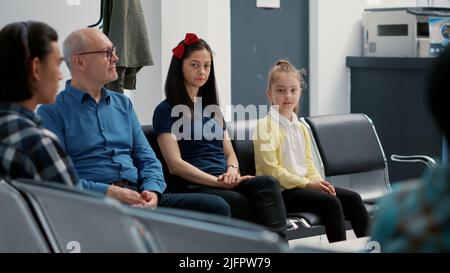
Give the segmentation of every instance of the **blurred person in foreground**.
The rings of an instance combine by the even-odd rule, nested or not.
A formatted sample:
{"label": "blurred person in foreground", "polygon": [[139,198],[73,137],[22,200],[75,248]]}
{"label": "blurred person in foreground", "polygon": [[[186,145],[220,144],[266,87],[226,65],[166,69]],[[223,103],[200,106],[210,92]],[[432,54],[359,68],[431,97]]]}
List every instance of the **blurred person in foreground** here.
{"label": "blurred person in foreground", "polygon": [[[401,186],[383,200],[373,228],[372,241],[380,242],[381,252],[404,252],[411,253],[416,252],[427,253],[450,252],[450,176],[448,162],[443,162],[437,167],[426,172],[416,188],[409,190],[405,186]],[[444,134],[447,141],[450,134],[449,123],[447,119],[450,115],[450,109],[446,95],[450,90],[448,83],[450,72],[450,46],[447,46],[444,52],[437,58],[429,76],[428,93],[429,105],[433,116]]]}

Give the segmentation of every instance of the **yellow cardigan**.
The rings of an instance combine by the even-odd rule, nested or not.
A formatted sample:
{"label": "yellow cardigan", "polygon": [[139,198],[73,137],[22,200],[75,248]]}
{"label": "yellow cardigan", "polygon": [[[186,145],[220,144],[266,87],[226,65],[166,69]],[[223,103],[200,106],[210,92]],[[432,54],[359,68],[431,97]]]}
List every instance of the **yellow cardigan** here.
{"label": "yellow cardigan", "polygon": [[311,149],[311,141],[308,130],[303,124],[300,124],[300,129],[302,130],[305,141],[306,154],[307,172],[306,177],[301,177],[288,171],[284,166],[281,150],[281,145],[286,138],[286,131],[275,121],[268,115],[268,116],[260,120],[254,133],[253,134],[253,140],[255,159],[256,175],[261,175],[272,176],[280,181],[280,186],[284,189],[304,188],[311,182],[322,179],[314,164]]}

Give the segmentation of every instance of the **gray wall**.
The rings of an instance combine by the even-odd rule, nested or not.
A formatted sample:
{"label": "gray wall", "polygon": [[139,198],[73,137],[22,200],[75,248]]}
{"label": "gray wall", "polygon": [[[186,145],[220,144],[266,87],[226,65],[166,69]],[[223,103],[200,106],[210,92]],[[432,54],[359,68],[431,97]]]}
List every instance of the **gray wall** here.
{"label": "gray wall", "polygon": [[[231,0],[231,29],[232,81],[232,104],[253,105],[264,105],[269,103],[265,95],[267,77],[269,71],[277,59],[287,59],[300,68],[309,68],[309,9],[308,0],[281,0],[281,9],[256,9],[256,1],[240,0]],[[309,111],[309,99],[308,90],[303,94],[302,115],[307,115]]]}
{"label": "gray wall", "polygon": [[418,6],[422,6],[426,7],[430,5],[436,7],[450,7],[450,0],[431,0],[433,1],[425,0],[417,0],[417,4]]}
{"label": "gray wall", "polygon": [[390,158],[392,154],[407,155],[426,155],[436,158],[441,158],[442,140],[442,135],[429,110],[427,94],[427,84],[429,69],[433,64],[433,60],[429,58],[361,58],[354,57],[348,59],[348,64],[351,69],[351,113],[366,113],[372,120],[375,126],[389,164],[389,175],[392,183],[421,177],[426,169],[424,165],[419,163],[414,164],[393,162]]}
{"label": "gray wall", "polygon": [[[42,21],[47,23],[56,29],[59,35],[59,44],[62,45],[62,41],[73,31],[77,29],[82,28],[97,22],[100,14],[100,0],[16,0],[12,1],[0,1],[0,27],[12,22],[27,20],[35,20]],[[127,93],[132,98],[136,112],[142,124],[149,124],[151,121],[153,110],[162,99],[161,60],[161,0],[141,0],[146,18],[147,29],[150,39],[150,43],[155,65],[143,68],[138,74],[137,89]],[[70,74],[66,66],[62,63],[61,68],[65,79],[60,82],[60,90],[64,89],[64,84],[65,80],[70,79]]]}
{"label": "gray wall", "polygon": [[[61,45],[63,40],[74,30],[90,25],[98,21],[100,13],[100,0],[17,0],[12,1],[0,1],[0,28],[3,28],[8,23],[27,20],[31,20],[42,21],[55,28],[59,36],[59,44]],[[66,66],[62,63],[61,68],[65,79],[60,82],[60,89],[64,88],[64,81],[70,78],[70,74]],[[81,5],[71,5],[69,4],[79,2]]]}
{"label": "gray wall", "polygon": [[137,84],[136,89],[129,92],[133,102],[135,109],[140,121],[143,125],[152,123],[153,112],[156,107],[163,99],[162,93],[162,88],[163,84],[161,76],[162,73],[161,34],[162,29],[161,24],[161,0],[141,0],[147,28],[154,65],[143,67],[137,75]]}

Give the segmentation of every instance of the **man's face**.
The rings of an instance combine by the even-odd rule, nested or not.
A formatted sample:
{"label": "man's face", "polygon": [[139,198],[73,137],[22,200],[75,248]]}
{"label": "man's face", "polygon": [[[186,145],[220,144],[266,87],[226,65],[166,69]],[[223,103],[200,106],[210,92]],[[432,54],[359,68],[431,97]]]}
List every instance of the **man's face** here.
{"label": "man's face", "polygon": [[86,46],[85,51],[78,56],[84,61],[85,67],[84,72],[86,77],[100,85],[104,85],[110,82],[115,81],[118,77],[116,70],[116,63],[119,59],[114,50],[112,42],[104,34],[99,31],[91,31],[86,34]]}

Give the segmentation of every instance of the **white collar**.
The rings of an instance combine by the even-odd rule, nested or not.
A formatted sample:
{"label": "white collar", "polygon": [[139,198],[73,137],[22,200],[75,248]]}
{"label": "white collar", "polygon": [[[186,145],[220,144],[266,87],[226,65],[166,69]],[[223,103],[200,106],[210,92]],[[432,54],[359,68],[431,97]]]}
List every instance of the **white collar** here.
{"label": "white collar", "polygon": [[293,125],[300,125],[300,121],[298,119],[297,115],[294,113],[292,113],[292,122],[282,115],[276,110],[274,106],[272,106],[269,112],[269,115],[284,128],[287,129]]}

